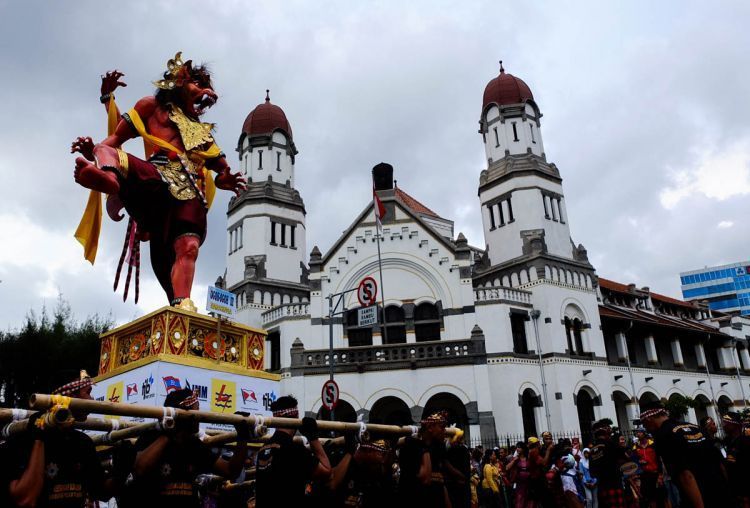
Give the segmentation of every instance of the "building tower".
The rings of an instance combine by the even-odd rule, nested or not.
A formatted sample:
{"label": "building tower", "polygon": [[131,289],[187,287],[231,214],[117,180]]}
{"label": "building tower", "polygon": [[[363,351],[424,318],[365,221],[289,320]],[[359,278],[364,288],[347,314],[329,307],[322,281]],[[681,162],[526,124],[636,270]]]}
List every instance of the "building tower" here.
{"label": "building tower", "polygon": [[[582,255],[571,243],[560,174],[556,166],[547,162],[541,132],[541,112],[528,85],[522,80],[505,72],[501,62],[499,75],[488,83],[484,92],[479,131],[483,138],[488,166],[480,175],[479,193],[489,265],[494,266],[521,260],[533,253],[544,253],[567,260],[579,259]],[[543,265],[536,265],[537,269],[527,276],[534,279],[543,277]],[[526,282],[519,279],[513,286]]]}
{"label": "building tower", "polygon": [[[524,428],[529,430],[534,408],[544,406],[544,418],[550,428],[589,428],[596,415],[605,413],[609,404],[593,387],[608,383],[608,371],[600,366],[589,368],[585,381],[580,379],[583,364],[607,355],[601,338],[594,270],[582,245],[576,246],[571,239],[560,173],[555,165],[547,161],[540,129],[542,114],[528,85],[522,80],[504,71],[501,61],[500,74],[488,83],[484,92],[479,131],[483,137],[488,166],[480,173],[479,192],[487,250],[475,266],[474,287],[509,287],[525,290],[529,296],[529,306],[512,308],[510,317],[513,354],[526,355],[533,351],[537,354],[564,357],[570,363],[556,365],[554,377],[539,380],[536,389],[530,389],[542,402],[524,402]],[[508,351],[507,333],[497,330],[494,320],[479,324],[485,332],[487,353]],[[572,397],[578,414],[563,410]],[[580,380],[579,387],[570,386],[570,380]]]}
{"label": "building tower", "polygon": [[299,193],[294,187],[294,173],[297,151],[293,139],[291,126],[283,110],[271,102],[267,91],[265,101],[253,109],[246,118],[238,142],[240,169],[248,181],[247,191],[230,201],[227,214],[228,248],[226,273],[222,285],[238,296],[239,320],[252,326],[260,326],[262,312],[274,305],[308,300],[307,269],[303,261],[306,251],[305,206]]}

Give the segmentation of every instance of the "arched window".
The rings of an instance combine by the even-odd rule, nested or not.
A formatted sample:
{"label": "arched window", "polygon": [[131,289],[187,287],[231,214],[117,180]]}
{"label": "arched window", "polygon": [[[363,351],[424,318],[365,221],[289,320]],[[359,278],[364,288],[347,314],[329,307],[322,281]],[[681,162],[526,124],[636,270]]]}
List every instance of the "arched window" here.
{"label": "arched window", "polygon": [[584,328],[583,315],[578,307],[571,304],[566,307],[564,321],[567,343],[567,347],[570,354],[582,355],[586,354],[583,341],[583,332]]}
{"label": "arched window", "polygon": [[522,394],[520,403],[521,407],[523,427],[525,436],[537,436],[537,426],[536,421],[535,408],[542,405],[539,399],[531,388],[527,388]]}
{"label": "arched window", "polygon": [[403,308],[395,305],[392,305],[385,308],[385,316],[386,334],[383,338],[383,342],[389,344],[406,343],[406,336],[405,317]]}
{"label": "arched window", "polygon": [[564,319],[564,323],[566,332],[567,346],[568,351],[572,353],[574,350],[573,346],[572,333],[572,323],[570,319],[566,316]]}
{"label": "arched window", "polygon": [[440,340],[440,318],[438,309],[436,305],[431,303],[425,302],[416,307],[414,316],[415,328],[415,336],[417,342],[430,341],[435,341]]}
{"label": "arched window", "polygon": [[582,354],[585,352],[584,350],[581,331],[582,331],[583,325],[579,318],[575,318],[573,321],[573,335],[576,351],[578,354]]}
{"label": "arched window", "polygon": [[347,310],[345,324],[345,333],[350,347],[361,346],[367,346],[372,345],[372,327],[358,327],[358,309]]}

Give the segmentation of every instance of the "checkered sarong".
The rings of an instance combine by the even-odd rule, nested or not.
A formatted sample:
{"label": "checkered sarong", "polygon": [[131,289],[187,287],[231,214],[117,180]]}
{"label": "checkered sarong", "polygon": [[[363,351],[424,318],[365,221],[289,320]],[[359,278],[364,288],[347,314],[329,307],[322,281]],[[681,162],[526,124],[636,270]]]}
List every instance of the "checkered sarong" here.
{"label": "checkered sarong", "polygon": [[603,508],[627,508],[627,505],[624,492],[622,488],[612,488],[610,489],[599,489],[598,497],[599,505]]}

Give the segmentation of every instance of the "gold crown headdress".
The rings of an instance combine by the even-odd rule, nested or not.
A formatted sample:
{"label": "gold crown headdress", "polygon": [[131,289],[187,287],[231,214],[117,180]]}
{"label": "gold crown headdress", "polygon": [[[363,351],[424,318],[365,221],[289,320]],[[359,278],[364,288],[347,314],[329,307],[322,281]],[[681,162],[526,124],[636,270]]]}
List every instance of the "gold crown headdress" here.
{"label": "gold crown headdress", "polygon": [[177,85],[178,76],[180,72],[185,65],[190,65],[191,61],[183,62],[182,57],[182,52],[177,52],[173,59],[168,60],[167,65],[167,70],[164,74],[164,79],[152,82],[158,89],[169,90],[174,89]]}

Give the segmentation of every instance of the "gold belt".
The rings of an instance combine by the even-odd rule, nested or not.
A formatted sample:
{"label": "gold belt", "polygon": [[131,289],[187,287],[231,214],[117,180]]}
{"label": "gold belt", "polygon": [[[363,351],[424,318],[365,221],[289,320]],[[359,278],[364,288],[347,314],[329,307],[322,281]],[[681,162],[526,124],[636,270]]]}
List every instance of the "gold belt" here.
{"label": "gold belt", "polygon": [[189,171],[193,181],[197,181],[197,175],[194,171],[190,171],[192,167],[184,169],[181,161],[177,160],[174,161],[170,160],[165,164],[156,166],[163,179],[167,184],[169,190],[173,197],[179,200],[188,200],[196,198],[198,194],[190,178],[187,173]]}

